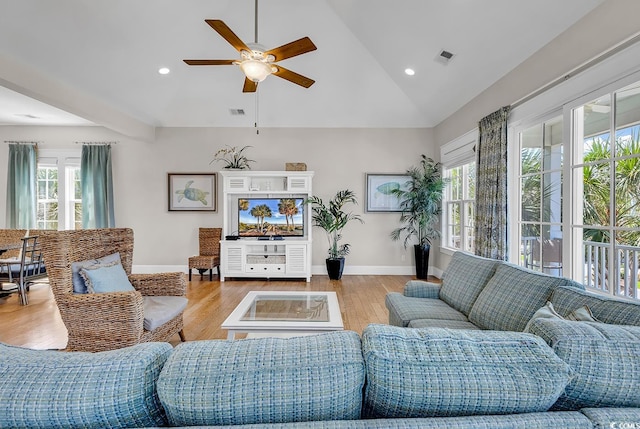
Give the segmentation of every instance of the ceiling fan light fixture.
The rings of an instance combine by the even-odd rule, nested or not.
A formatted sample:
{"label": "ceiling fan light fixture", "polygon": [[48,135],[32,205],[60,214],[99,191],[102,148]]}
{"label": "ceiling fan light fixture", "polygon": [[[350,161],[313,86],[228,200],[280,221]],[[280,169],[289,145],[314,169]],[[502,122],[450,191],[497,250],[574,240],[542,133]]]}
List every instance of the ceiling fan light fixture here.
{"label": "ceiling fan light fixture", "polygon": [[245,75],[248,79],[254,82],[261,82],[268,76],[273,72],[271,65],[265,62],[258,60],[252,59],[248,59],[243,61],[239,64],[241,69]]}

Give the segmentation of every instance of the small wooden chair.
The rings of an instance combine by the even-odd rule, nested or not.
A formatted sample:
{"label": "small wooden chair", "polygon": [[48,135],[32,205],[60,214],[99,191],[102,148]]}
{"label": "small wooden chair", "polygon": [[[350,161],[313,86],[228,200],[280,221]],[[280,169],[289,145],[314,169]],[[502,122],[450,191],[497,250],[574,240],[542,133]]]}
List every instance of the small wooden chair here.
{"label": "small wooden chair", "polygon": [[190,257],[188,262],[189,268],[189,281],[192,281],[192,269],[198,269],[202,279],[205,272],[209,269],[209,280],[212,281],[213,267],[217,268],[218,277],[220,277],[220,242],[222,235],[222,228],[199,228],[199,255]]}

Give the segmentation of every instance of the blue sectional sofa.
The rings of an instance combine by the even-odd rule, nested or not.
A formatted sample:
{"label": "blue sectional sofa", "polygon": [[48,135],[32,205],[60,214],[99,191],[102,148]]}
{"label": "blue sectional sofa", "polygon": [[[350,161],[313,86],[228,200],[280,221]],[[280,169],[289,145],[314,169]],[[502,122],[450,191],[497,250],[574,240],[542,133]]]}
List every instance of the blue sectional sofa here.
{"label": "blue sectional sofa", "polygon": [[[605,298],[586,292],[569,280],[554,278],[468,255],[456,254],[440,285],[414,281],[408,283],[404,294],[389,294],[390,321],[402,326],[369,325],[362,334],[346,331],[286,339],[266,338],[231,341],[213,340],[182,343],[173,349],[169,343],[145,343],[118,350],[92,353],[29,350],[0,344],[0,428],[202,427],[255,428],[603,428],[627,429],[640,427],[640,306],[634,303]],[[587,305],[601,322],[581,322],[562,319],[577,307]],[[553,301],[558,314],[552,318],[537,318],[538,309]]]}

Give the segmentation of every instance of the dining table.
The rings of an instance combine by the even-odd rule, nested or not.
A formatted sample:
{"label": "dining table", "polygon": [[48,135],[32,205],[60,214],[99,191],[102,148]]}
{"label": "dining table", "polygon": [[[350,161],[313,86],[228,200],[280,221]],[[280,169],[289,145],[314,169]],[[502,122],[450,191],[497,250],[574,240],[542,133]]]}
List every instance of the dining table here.
{"label": "dining table", "polygon": [[0,244],[0,256],[9,250],[18,249],[22,247],[22,244],[20,243],[10,243],[6,244]]}

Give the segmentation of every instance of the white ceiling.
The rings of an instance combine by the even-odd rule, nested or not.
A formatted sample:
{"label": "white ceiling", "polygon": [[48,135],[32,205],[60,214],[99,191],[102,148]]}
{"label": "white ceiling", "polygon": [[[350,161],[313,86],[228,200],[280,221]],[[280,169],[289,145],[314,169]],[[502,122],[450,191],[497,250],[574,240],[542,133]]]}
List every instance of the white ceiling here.
{"label": "white ceiling", "polygon": [[[431,127],[438,124],[589,12],[604,0],[261,0],[259,6],[259,42],[269,49],[308,35],[319,49],[281,62],[287,68],[317,81],[308,90],[271,75],[258,86],[259,124],[263,127]],[[111,111],[151,126],[176,127],[223,127],[252,126],[255,120],[256,95],[242,93],[243,76],[236,66],[189,67],[182,59],[237,59],[238,53],[203,21],[207,19],[221,19],[245,42],[254,42],[254,0],[120,0],[98,1],[74,0],[0,0],[0,86],[0,119],[0,124],[108,125]],[[456,54],[447,66],[435,60],[442,48]],[[245,109],[246,116],[231,115],[229,109]],[[172,73],[162,76],[156,71],[161,67],[169,67]],[[408,66],[417,72],[412,78],[403,73]]]}

